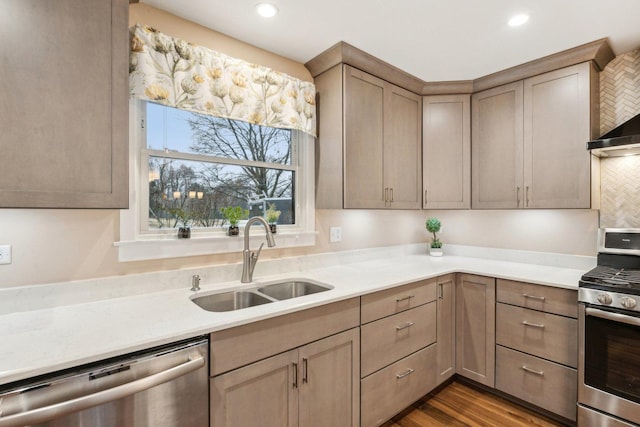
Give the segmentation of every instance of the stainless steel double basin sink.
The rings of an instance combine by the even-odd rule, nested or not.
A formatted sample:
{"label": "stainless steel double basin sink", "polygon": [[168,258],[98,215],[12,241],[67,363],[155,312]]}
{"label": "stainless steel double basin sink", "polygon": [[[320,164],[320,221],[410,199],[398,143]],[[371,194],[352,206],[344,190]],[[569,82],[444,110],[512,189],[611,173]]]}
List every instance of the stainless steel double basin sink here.
{"label": "stainless steel double basin sink", "polygon": [[213,312],[221,312],[232,311],[288,299],[300,297],[330,290],[332,287],[327,285],[300,279],[290,279],[282,281],[263,284],[255,287],[237,290],[198,296],[191,299],[195,304],[205,310]]}

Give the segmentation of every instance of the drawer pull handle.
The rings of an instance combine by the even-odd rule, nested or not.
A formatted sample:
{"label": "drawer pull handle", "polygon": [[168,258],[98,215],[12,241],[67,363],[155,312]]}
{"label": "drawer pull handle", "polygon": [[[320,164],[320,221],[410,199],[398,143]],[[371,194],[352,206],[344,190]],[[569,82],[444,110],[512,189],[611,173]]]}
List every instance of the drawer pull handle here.
{"label": "drawer pull handle", "polygon": [[403,325],[399,326],[396,327],[396,330],[402,330],[410,327],[414,325],[414,322],[408,322]]}
{"label": "drawer pull handle", "polygon": [[520,368],[523,370],[527,372],[531,373],[541,376],[545,375],[544,374],[544,372],[530,368],[525,365],[524,365]]}
{"label": "drawer pull handle", "polygon": [[523,325],[532,327],[541,328],[541,329],[545,327],[545,325],[543,324],[531,323],[525,320],[521,322]]}
{"label": "drawer pull handle", "polygon": [[292,363],[293,371],[293,382],[292,386],[294,389],[298,388],[298,364],[294,362]]}
{"label": "drawer pull handle", "polygon": [[546,298],[543,296],[530,295],[525,293],[524,293],[521,295],[525,298],[536,299],[536,300],[545,301]]}
{"label": "drawer pull handle", "polygon": [[396,300],[398,303],[403,301],[410,300],[412,298],[414,298],[414,295],[409,295],[401,298],[397,298]]}
{"label": "drawer pull handle", "polygon": [[401,379],[408,376],[408,375],[412,374],[415,370],[410,368],[408,370],[400,374],[397,374],[396,377],[397,379]]}

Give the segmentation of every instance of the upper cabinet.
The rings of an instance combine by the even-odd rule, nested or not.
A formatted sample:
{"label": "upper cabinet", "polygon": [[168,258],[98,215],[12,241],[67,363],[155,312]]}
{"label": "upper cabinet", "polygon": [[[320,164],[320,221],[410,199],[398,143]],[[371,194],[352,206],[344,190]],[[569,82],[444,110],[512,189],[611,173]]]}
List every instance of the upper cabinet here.
{"label": "upper cabinet", "polygon": [[477,208],[591,208],[590,156],[585,147],[585,142],[592,138],[592,122],[598,119],[591,106],[597,105],[597,72],[589,61],[474,94],[472,98],[472,171],[472,207]]}
{"label": "upper cabinet", "polygon": [[471,156],[470,95],[423,96],[423,208],[428,209],[470,209],[471,191]]}
{"label": "upper cabinet", "polygon": [[128,2],[124,0],[59,0],[54,2],[43,0],[5,0],[2,4],[4,15],[11,17],[11,25],[1,29],[3,42],[0,46],[0,55],[3,59],[0,112],[0,127],[3,133],[0,144],[3,160],[3,172],[0,176],[0,207],[43,208],[126,208],[128,203]]}
{"label": "upper cabinet", "polygon": [[318,106],[319,140],[316,153],[317,173],[316,208],[364,208],[419,209],[421,205],[421,132],[422,100],[420,96],[347,65],[339,64],[317,76],[315,82],[318,93]]}

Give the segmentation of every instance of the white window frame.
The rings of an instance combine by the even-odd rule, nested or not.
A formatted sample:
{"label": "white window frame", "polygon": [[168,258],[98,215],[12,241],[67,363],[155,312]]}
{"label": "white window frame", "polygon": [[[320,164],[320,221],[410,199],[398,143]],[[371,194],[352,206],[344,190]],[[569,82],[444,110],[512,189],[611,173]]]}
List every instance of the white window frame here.
{"label": "white window frame", "polygon": [[[130,157],[129,172],[129,185],[130,191],[129,208],[120,212],[120,241],[114,243],[118,247],[119,261],[124,262],[239,252],[243,250],[242,228],[239,236],[228,237],[222,227],[208,231],[195,229],[190,239],[178,239],[176,229],[146,231],[142,225],[148,221],[148,158],[143,152],[146,148],[146,136],[144,128],[145,116],[145,101],[131,99],[129,106],[130,117],[129,148]],[[275,235],[276,247],[283,248],[310,246],[315,245],[314,154],[315,138],[298,131],[292,131],[296,141],[298,164],[294,165],[295,151],[292,157],[292,168],[295,172],[295,213],[296,225],[278,225],[278,231]],[[251,240],[265,240],[264,234],[256,231],[251,234]],[[183,155],[178,156],[189,161],[189,155]]]}

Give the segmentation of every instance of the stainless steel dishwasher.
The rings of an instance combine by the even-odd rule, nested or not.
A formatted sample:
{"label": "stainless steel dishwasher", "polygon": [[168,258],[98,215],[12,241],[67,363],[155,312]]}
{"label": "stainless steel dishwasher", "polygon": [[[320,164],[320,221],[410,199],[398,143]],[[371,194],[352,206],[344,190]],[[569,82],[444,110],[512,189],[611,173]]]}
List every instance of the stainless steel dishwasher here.
{"label": "stainless steel dishwasher", "polygon": [[185,341],[111,359],[27,381],[20,382],[0,388],[0,427],[37,426],[60,427],[204,427],[209,425],[208,394],[208,341],[201,337],[196,340]]}

